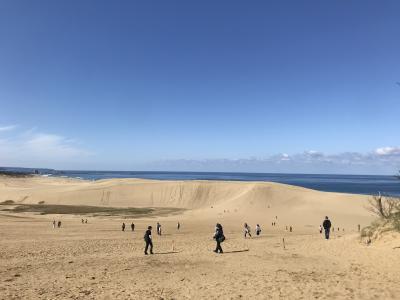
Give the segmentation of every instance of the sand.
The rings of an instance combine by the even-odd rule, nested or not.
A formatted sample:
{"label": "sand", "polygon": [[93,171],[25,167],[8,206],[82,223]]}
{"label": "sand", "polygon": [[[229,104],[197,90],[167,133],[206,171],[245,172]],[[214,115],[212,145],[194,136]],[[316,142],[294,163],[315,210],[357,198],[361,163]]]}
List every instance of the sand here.
{"label": "sand", "polygon": [[[366,209],[368,196],[327,193],[275,183],[255,182],[181,181],[155,181],[134,179],[91,181],[57,178],[18,178],[0,177],[0,201],[13,200],[13,205],[1,205],[0,209],[11,208],[19,204],[64,205],[129,208],[152,208],[152,215],[98,216],[69,214],[41,215],[37,213],[0,211],[0,299],[242,299],[398,299],[400,292],[400,236],[391,233],[368,246],[360,241],[356,225],[367,226],[374,218]],[[164,235],[158,236],[153,231],[155,255],[143,256],[143,234],[148,225],[155,225],[157,221],[161,222]],[[227,240],[223,243],[224,255],[211,252],[216,247],[212,237],[216,221],[222,223]],[[329,215],[336,229],[329,241],[324,240],[317,229],[325,215]],[[248,222],[253,231],[257,222],[262,226],[261,236],[243,239],[243,222]],[[62,220],[62,228],[52,229],[52,219]],[[136,225],[135,232],[131,232],[129,224],[133,221]],[[122,221],[127,224],[126,232],[121,231]],[[81,218],[88,219],[88,224],[81,224]],[[293,226],[293,232],[286,231],[286,226]],[[182,229],[175,229],[179,220]],[[171,209],[171,213],[163,213],[166,208]],[[282,242],[285,238],[285,250]]]}

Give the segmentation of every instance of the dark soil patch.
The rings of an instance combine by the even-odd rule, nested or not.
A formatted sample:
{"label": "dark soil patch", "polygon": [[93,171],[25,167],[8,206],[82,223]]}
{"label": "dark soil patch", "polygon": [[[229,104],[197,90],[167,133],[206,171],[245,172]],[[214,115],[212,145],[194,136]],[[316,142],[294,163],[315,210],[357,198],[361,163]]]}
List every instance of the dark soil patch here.
{"label": "dark soil patch", "polygon": [[18,204],[11,208],[0,209],[0,210],[15,213],[23,213],[28,212],[37,213],[41,215],[54,214],[67,214],[80,215],[103,216],[123,216],[139,218],[142,217],[177,214],[183,211],[183,209],[175,208],[136,208],[128,207],[124,208],[118,207],[84,206],[68,205],[36,204],[35,204]]}

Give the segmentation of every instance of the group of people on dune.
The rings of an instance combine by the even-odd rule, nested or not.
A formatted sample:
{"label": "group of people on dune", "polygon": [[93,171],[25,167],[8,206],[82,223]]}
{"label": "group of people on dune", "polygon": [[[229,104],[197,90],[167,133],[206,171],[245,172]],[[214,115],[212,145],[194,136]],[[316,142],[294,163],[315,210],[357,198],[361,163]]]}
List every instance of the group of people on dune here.
{"label": "group of people on dune", "polygon": [[[218,222],[215,227],[215,232],[213,238],[216,242],[216,247],[214,251],[216,253],[224,253],[221,245],[226,239],[224,234],[222,225]],[[148,256],[148,250],[152,255],[153,253],[152,230],[152,226],[148,226],[147,230],[145,232],[144,237],[145,245],[144,254]],[[324,230],[325,235],[325,239],[329,240],[332,224],[327,215],[325,219],[320,227],[320,234]],[[247,238],[247,236],[252,237],[251,232],[250,226],[246,223],[244,223],[244,238]],[[157,230],[157,234],[161,236],[162,232],[161,225],[158,221],[156,226]],[[261,226],[258,224],[256,224],[255,231],[256,235],[259,236],[261,232]],[[54,219],[53,224],[53,228],[61,227],[61,221],[56,222]],[[122,231],[125,231],[126,224],[122,222]],[[135,229],[135,225],[132,221],[131,230],[134,231]],[[177,225],[177,229],[180,230],[181,225],[178,221]],[[360,232],[360,225],[358,225],[358,229]],[[290,231],[292,231],[292,226],[290,226]],[[82,224],[84,221],[82,218]]]}
{"label": "group of people on dune", "polygon": [[[216,253],[223,253],[223,249],[222,249],[221,245],[226,239],[224,234],[222,225],[218,222],[215,227],[215,232],[213,238],[216,242],[216,247],[213,251]],[[149,249],[151,254],[153,254],[153,247],[151,229],[152,231],[152,226],[148,226],[144,236],[145,248],[144,252],[147,256]],[[322,225],[325,231],[325,239],[329,239],[330,232],[332,225],[327,215],[324,220]],[[250,226],[246,223],[244,223],[244,237],[247,238],[247,236],[251,237],[251,230]],[[255,231],[256,235],[259,236],[261,232],[261,227],[257,223]],[[157,222],[157,233],[161,236],[161,225]],[[180,224],[178,221],[177,229],[179,230]],[[320,232],[322,233],[322,229]]]}

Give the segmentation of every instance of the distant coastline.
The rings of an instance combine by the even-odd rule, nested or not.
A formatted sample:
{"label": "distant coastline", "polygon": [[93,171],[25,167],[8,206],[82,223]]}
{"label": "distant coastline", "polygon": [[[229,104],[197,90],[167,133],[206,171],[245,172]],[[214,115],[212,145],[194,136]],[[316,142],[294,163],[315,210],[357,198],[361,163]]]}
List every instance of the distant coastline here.
{"label": "distant coastline", "polygon": [[332,192],[373,195],[379,193],[396,196],[400,196],[400,181],[395,175],[391,176],[385,175],[349,175],[327,174],[294,174],[272,173],[247,173],[225,172],[183,172],[161,171],[83,171],[65,170],[22,168],[12,168],[0,167],[0,174],[8,175],[16,177],[31,176],[35,174],[43,176],[52,176],[74,178],[88,180],[96,180],[118,178],[134,178],[160,180],[212,180],[235,181],[257,181],[274,182],[293,185],[323,191]]}

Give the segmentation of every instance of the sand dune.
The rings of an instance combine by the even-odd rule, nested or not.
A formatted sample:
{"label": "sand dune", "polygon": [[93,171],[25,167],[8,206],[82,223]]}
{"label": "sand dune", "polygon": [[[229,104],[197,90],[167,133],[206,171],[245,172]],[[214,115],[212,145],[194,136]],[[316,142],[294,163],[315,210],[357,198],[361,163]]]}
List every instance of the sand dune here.
{"label": "sand dune", "polygon": [[0,195],[0,201],[12,200],[17,203],[38,203],[42,201],[48,204],[86,205],[99,206],[122,207],[168,207],[189,209],[185,215],[192,218],[200,219],[225,220],[256,223],[275,220],[275,216],[279,217],[280,224],[296,226],[298,229],[305,230],[306,226],[318,226],[325,215],[329,215],[339,227],[356,228],[357,224],[366,225],[373,219],[366,209],[368,196],[320,192],[304,188],[275,183],[260,182],[188,181],[166,181],[131,179],[117,179],[94,181],[90,181],[62,178],[44,178],[40,177],[19,179],[2,177],[0,181],[2,185]]}
{"label": "sand dune", "polygon": [[[183,208],[182,214],[160,215],[154,214],[135,219],[84,216],[89,220],[89,224],[80,224],[81,215],[39,215],[31,213],[0,212],[0,234],[2,245],[0,252],[0,299],[210,299],[397,299],[400,292],[399,268],[400,236],[391,233],[368,247],[360,241],[357,224],[366,225],[374,219],[365,208],[368,196],[327,193],[281,184],[261,182],[169,181],[129,179],[104,180],[95,182],[62,178],[14,178],[0,177],[0,201],[12,200],[17,204],[36,204],[42,201],[46,204],[118,207],[142,207]],[[143,256],[143,234],[147,225],[162,222],[164,236],[154,236],[155,256]],[[218,255],[211,252],[216,243],[211,239],[216,221],[223,223],[227,240],[222,244],[226,254]],[[325,215],[329,215],[335,227],[340,227],[340,231],[335,231],[328,242],[316,230]],[[243,239],[242,225],[245,221],[252,225],[261,224],[263,230],[261,236],[250,239]],[[120,226],[123,221],[129,225],[132,220],[136,225],[135,232],[122,232]],[[51,225],[53,218],[63,221],[62,229],[53,229]],[[175,228],[177,220],[183,225],[180,231]],[[286,231],[286,226],[293,226],[293,232]],[[273,220],[278,226],[270,226]]]}

